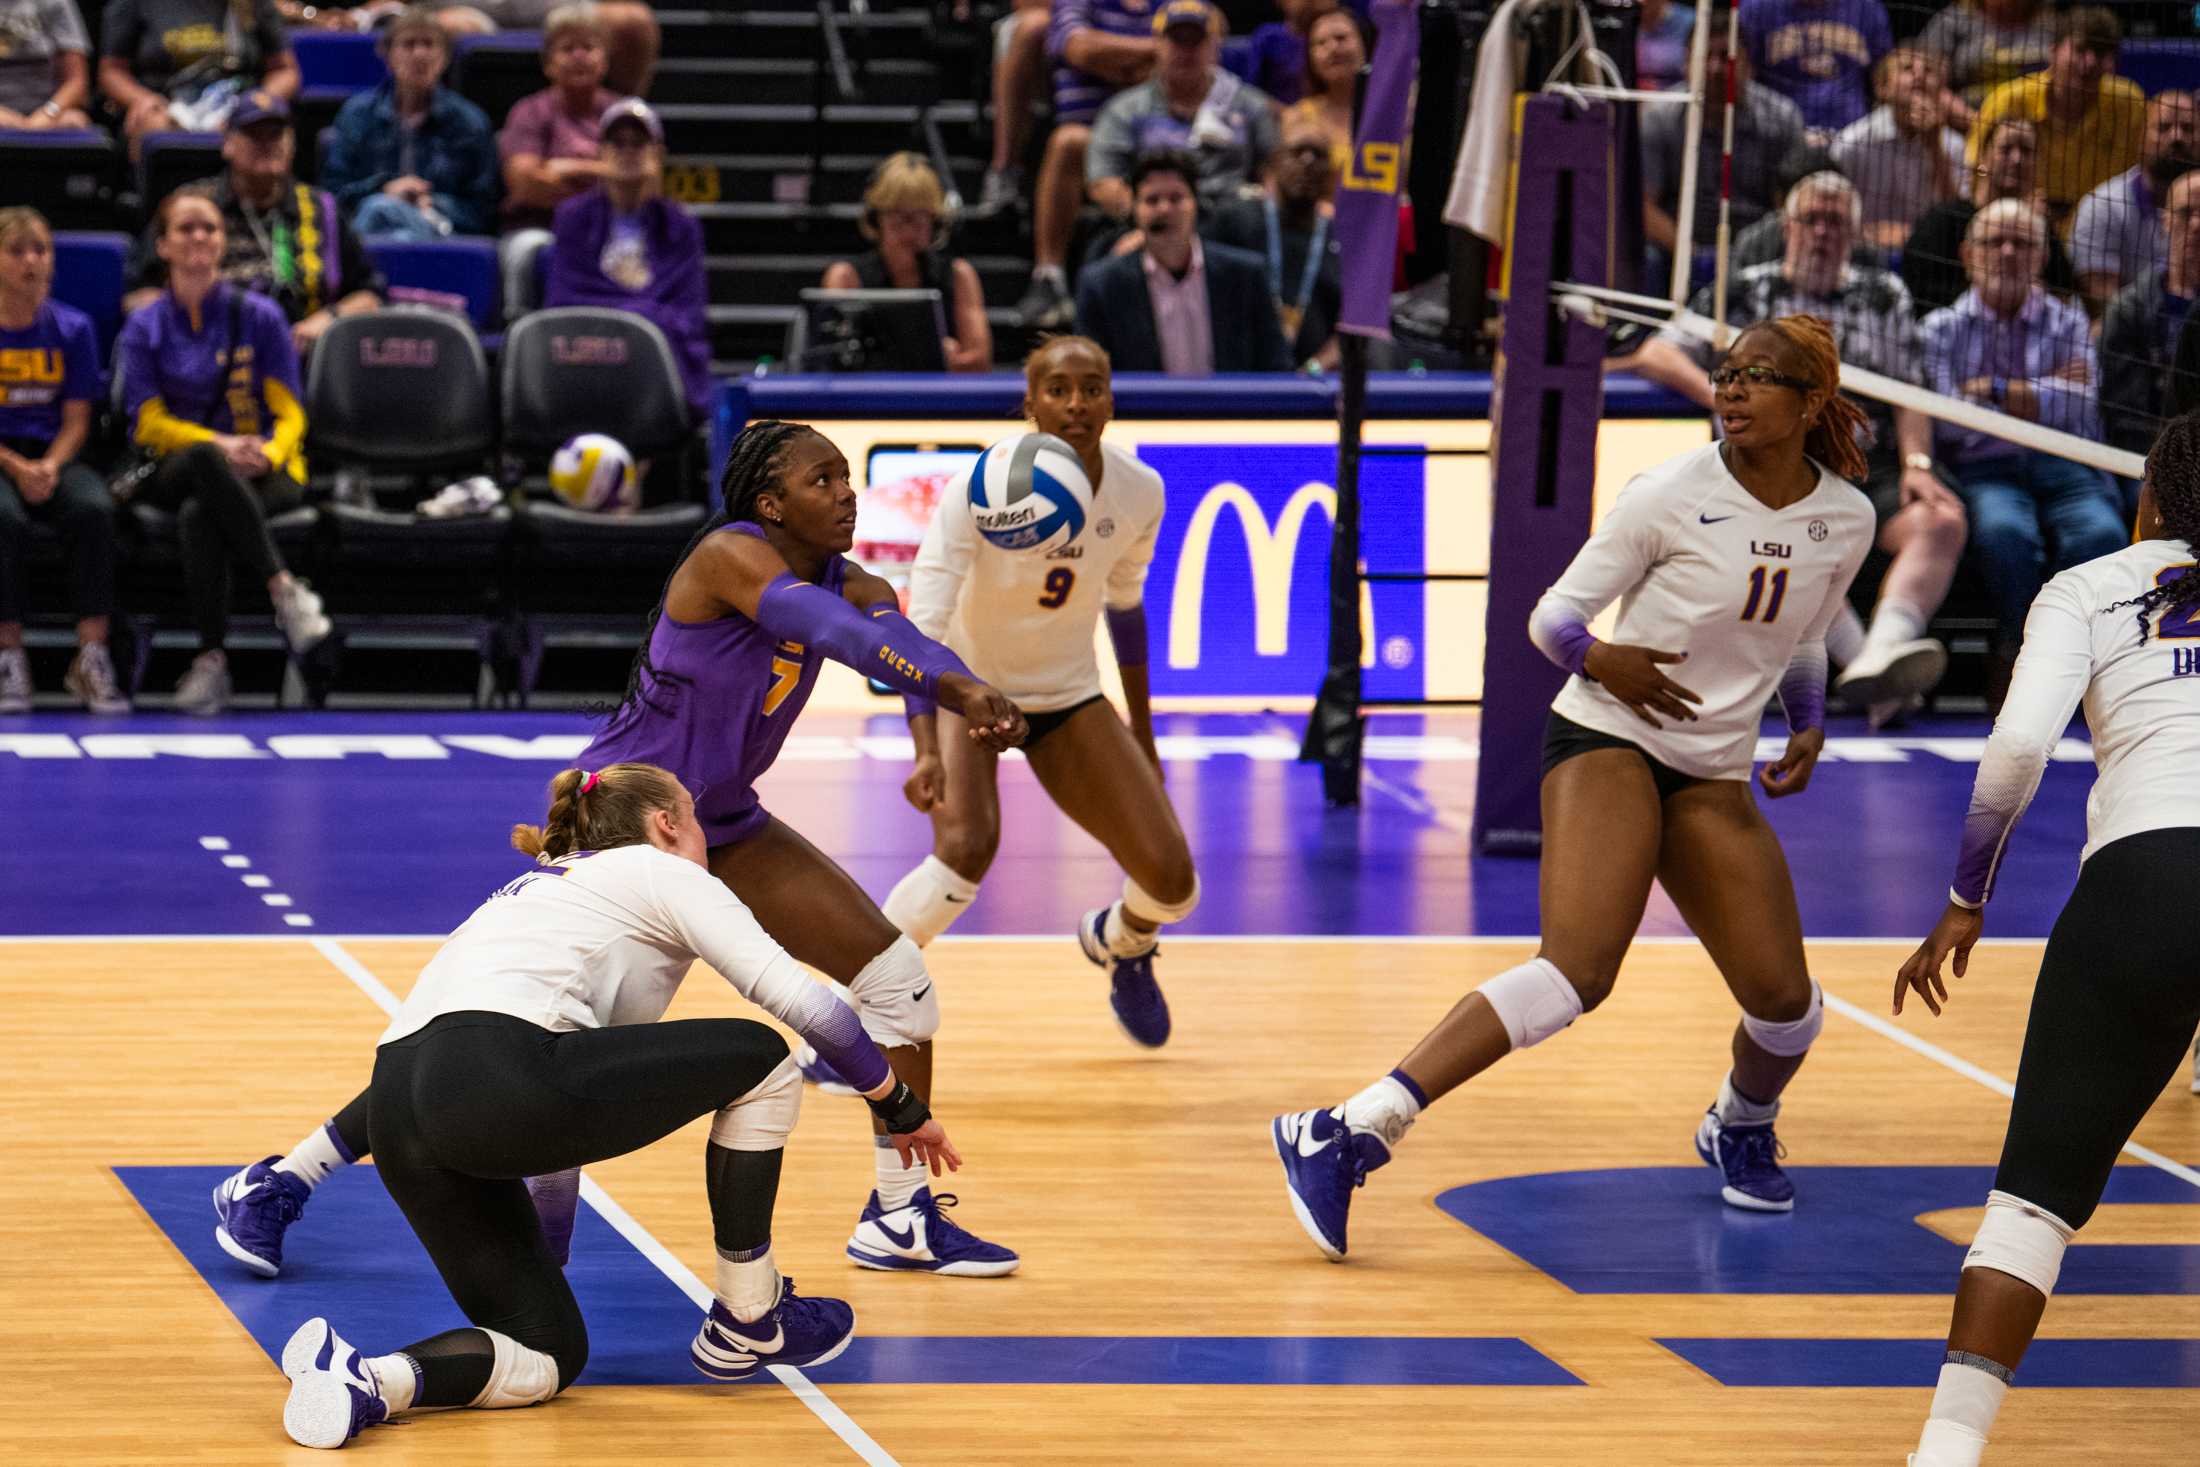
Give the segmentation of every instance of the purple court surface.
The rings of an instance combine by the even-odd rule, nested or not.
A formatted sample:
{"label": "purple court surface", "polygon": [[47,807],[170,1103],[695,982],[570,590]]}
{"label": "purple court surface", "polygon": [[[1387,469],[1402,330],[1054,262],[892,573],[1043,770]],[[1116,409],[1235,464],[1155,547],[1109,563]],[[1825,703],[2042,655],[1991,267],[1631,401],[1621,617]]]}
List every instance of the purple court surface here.
{"label": "purple court surface", "polygon": [[[204,721],[147,712],[123,721],[57,714],[0,720],[0,807],[8,811],[0,935],[441,934],[522,864],[505,840],[511,823],[541,818],[546,781],[584,746],[590,724],[574,713],[262,713]],[[1203,873],[1204,899],[1186,935],[1525,936],[1537,930],[1535,862],[1468,853],[1477,744],[1471,715],[1376,717],[1371,726],[1363,801],[1356,809],[1325,808],[1316,769],[1296,763],[1299,715],[1167,715],[1159,719],[1169,787]],[[1806,930],[1816,937],[1919,937],[1939,912],[1986,725],[1981,719],[1924,721],[1898,734],[1868,737],[1858,721],[1836,719],[1812,787],[1801,797],[1765,805],[1795,874]],[[878,898],[930,847],[929,823],[901,799],[909,742],[898,717],[806,719],[761,787],[767,806],[837,859]],[[1082,911],[1113,896],[1121,879],[1103,851],[1053,810],[1026,768],[1003,765],[1004,839],[996,869],[957,935],[1067,933]],[[2075,733],[2058,750],[2004,865],[1989,931],[1999,937],[2045,936],[2075,877],[2091,753]],[[1646,934],[1685,931],[1663,898],[1652,901]]]}

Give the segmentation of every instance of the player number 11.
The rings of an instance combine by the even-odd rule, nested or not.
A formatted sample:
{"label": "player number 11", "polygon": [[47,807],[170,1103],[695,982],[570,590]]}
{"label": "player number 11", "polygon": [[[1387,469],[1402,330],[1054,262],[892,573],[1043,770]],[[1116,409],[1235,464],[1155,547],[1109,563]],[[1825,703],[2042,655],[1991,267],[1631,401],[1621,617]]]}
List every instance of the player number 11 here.
{"label": "player number 11", "polygon": [[1746,622],[1756,618],[1761,601],[1764,605],[1762,620],[1766,625],[1777,620],[1787,586],[1789,571],[1785,566],[1769,573],[1770,595],[1766,598],[1768,567],[1759,564],[1750,572],[1748,597],[1739,619]]}

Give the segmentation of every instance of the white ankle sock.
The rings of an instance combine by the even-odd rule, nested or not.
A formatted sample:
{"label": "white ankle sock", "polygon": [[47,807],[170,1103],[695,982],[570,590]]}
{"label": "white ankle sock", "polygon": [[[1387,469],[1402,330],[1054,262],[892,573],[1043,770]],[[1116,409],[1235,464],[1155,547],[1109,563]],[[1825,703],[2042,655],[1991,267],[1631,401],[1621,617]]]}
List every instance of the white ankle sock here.
{"label": "white ankle sock", "polygon": [[311,1189],[318,1186],[328,1175],[351,1164],[333,1134],[331,1125],[325,1123],[300,1141],[290,1153],[275,1163],[275,1169],[291,1174]]}
{"label": "white ankle sock", "polygon": [[1864,652],[1883,651],[1901,643],[1914,640],[1922,636],[1927,626],[1927,619],[1911,606],[1883,600],[1875,612],[1865,638]]}
{"label": "white ankle sock", "polygon": [[750,1256],[734,1259],[718,1253],[715,1274],[715,1295],[738,1322],[748,1323],[764,1317],[777,1305],[781,1291],[780,1274],[768,1243]]}
{"label": "white ankle sock", "polygon": [[1107,908],[1102,927],[1102,939],[1109,952],[1119,958],[1135,957],[1151,950],[1157,942],[1156,933],[1136,930],[1123,920],[1123,902],[1119,900]]}
{"label": "white ankle sock", "polygon": [[1918,1467],[1977,1467],[1995,1418],[2002,1410],[2002,1398],[2009,1394],[2009,1382],[1989,1367],[1994,1361],[1970,1364],[1979,1355],[1969,1355],[1960,1361],[1951,1358],[1940,1367],[1940,1380],[1932,1393],[1932,1412],[1926,1415],[1924,1436],[1918,1436]]}
{"label": "white ankle sock", "polygon": [[1731,1072],[1723,1078],[1714,1109],[1723,1125],[1759,1125],[1769,1123],[1775,1119],[1779,1110],[1778,1098],[1766,1103],[1759,1103],[1744,1096],[1734,1087]]}
{"label": "white ankle sock", "polygon": [[1064,267],[1060,265],[1041,264],[1034,267],[1033,280],[1048,281],[1066,291],[1067,285],[1067,277]]}
{"label": "white ankle sock", "polygon": [[935,856],[929,855],[894,887],[882,908],[887,918],[921,948],[947,930],[969,905],[979,890],[978,884],[962,876]]}
{"label": "white ankle sock", "polygon": [[399,1352],[370,1358],[364,1361],[390,1414],[394,1415],[410,1408],[416,1396],[419,1383],[419,1368],[410,1356]]}
{"label": "white ankle sock", "polygon": [[1422,1109],[1421,1101],[1395,1073],[1385,1076],[1347,1100],[1342,1108],[1343,1120],[1354,1129],[1372,1131],[1394,1149]]}
{"label": "white ankle sock", "polygon": [[1978,1467],[1992,1426],[2008,1389],[2009,1381],[1986,1369],[1950,1359],[1941,1367],[1928,1421],[1923,1429],[1915,1459],[1916,1467]]}
{"label": "white ankle sock", "polygon": [[928,1171],[921,1162],[905,1168],[889,1139],[883,1136],[874,1136],[875,1146],[876,1187],[882,1209],[889,1211],[906,1206],[914,1195],[928,1181]]}

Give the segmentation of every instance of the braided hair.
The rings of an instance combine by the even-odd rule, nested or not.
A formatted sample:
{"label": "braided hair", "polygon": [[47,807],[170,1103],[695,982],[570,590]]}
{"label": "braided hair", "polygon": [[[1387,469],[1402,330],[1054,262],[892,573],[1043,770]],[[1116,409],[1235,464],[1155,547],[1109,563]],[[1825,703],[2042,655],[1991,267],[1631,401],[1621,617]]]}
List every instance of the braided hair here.
{"label": "braided hair", "polygon": [[[2145,478],[2166,531],[2192,550],[2200,551],[2200,409],[2172,418],[2160,431],[2145,460]],[[2190,569],[2136,597],[2114,603],[2103,611],[2135,607],[2141,645],[2147,641],[2157,612],[2176,611],[2200,603],[2200,571]]]}
{"label": "braided hair", "polygon": [[1805,453],[1841,477],[1857,483],[1867,477],[1868,461],[1858,436],[1871,437],[1870,419],[1863,409],[1840,392],[1840,353],[1830,324],[1822,318],[1804,313],[1773,318],[1754,325],[1743,332],[1763,330],[1777,337],[1804,369],[1800,375],[1831,393],[1817,420],[1806,430]]}
{"label": "braided hair", "polygon": [[651,640],[673,580],[682,565],[708,535],[730,523],[755,519],[757,502],[762,493],[772,489],[783,462],[785,448],[799,435],[816,431],[804,425],[780,420],[761,420],[746,426],[733,442],[720,483],[721,508],[696,531],[673,564],[657,603],[649,613],[619,709],[638,699],[645,671],[653,680],[657,674],[649,654]]}
{"label": "braided hair", "polygon": [[578,850],[604,850],[647,842],[647,816],[659,809],[679,812],[681,787],[668,771],[647,763],[621,762],[593,772],[568,768],[554,777],[550,785],[551,801],[542,826],[518,824],[510,832],[514,848],[546,864]]}

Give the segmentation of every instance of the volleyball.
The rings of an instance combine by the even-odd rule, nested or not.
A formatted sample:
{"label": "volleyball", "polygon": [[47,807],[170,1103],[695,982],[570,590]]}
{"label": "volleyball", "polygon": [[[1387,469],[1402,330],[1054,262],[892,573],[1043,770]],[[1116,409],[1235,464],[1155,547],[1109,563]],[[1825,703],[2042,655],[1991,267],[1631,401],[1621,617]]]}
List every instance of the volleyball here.
{"label": "volleyball", "polygon": [[638,484],[632,455],[622,443],[607,435],[591,433],[574,436],[557,451],[550,464],[549,479],[554,492],[575,508],[596,512],[617,513],[633,509],[638,501]]}
{"label": "volleyball", "polygon": [[990,446],[970,468],[968,496],[973,519],[981,535],[992,545],[1015,552],[1048,551],[1071,543],[1082,530],[1092,504],[1093,490],[1075,451],[1059,438],[1043,433],[1025,433]]}

